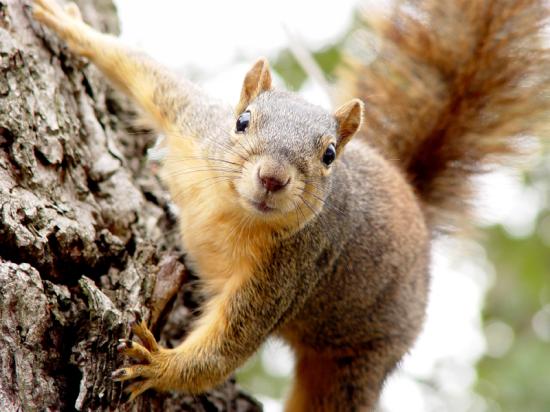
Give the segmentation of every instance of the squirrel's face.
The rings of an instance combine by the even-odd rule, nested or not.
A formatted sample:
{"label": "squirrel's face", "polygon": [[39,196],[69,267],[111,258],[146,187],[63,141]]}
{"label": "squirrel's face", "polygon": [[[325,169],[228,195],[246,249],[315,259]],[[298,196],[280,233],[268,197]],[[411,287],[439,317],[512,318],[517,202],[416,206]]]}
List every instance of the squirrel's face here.
{"label": "squirrel's face", "polygon": [[291,93],[271,90],[261,94],[248,105],[243,113],[238,115],[232,137],[234,149],[238,154],[233,155],[231,161],[240,164],[241,173],[234,186],[242,206],[253,213],[269,218],[290,213],[298,213],[301,218],[320,208],[319,202],[323,201],[327,194],[328,177],[336,160],[337,126],[335,118],[319,107],[309,104]]}
{"label": "squirrel's face", "polygon": [[357,100],[351,101],[333,114],[320,107],[310,104],[293,93],[272,90],[269,72],[265,60],[260,60],[247,75],[239,104],[231,140],[232,149],[227,152],[229,162],[239,165],[240,173],[232,184],[241,206],[254,216],[267,220],[295,221],[299,227],[321,211],[330,189],[330,175],[345,145],[361,125],[362,103]]}

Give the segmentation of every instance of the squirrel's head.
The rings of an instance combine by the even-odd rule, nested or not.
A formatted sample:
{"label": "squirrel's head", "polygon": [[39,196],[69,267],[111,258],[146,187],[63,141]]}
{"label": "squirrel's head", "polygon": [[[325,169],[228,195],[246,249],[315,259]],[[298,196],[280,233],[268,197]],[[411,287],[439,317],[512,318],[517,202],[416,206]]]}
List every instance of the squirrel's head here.
{"label": "squirrel's head", "polygon": [[246,75],[236,113],[234,128],[232,132],[232,146],[233,150],[229,151],[230,161],[239,164],[241,172],[233,184],[241,205],[252,214],[266,220],[288,220],[289,216],[297,220],[300,226],[322,210],[331,185],[330,176],[345,146],[360,128],[362,121],[363,103],[357,99],[352,100],[331,113],[320,107],[309,103],[293,93],[272,89],[270,72],[266,59],[260,59]]}

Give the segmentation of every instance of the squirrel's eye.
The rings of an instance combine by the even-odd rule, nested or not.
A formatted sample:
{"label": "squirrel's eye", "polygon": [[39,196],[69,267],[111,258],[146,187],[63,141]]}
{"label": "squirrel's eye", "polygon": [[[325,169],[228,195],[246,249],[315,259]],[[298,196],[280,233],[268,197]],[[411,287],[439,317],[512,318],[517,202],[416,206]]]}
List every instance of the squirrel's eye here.
{"label": "squirrel's eye", "polygon": [[239,115],[239,116],[236,123],[236,132],[239,133],[243,133],[247,128],[249,124],[250,120],[250,111],[246,111]]}
{"label": "squirrel's eye", "polygon": [[332,142],[327,148],[322,158],[322,162],[327,166],[329,166],[336,158],[336,151],[335,146]]}

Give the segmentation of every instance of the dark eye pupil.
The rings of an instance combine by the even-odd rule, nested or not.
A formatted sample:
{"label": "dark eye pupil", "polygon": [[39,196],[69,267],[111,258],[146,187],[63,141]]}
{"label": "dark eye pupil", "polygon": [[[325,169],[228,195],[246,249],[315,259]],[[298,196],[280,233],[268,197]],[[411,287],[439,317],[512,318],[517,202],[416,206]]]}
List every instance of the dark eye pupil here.
{"label": "dark eye pupil", "polygon": [[333,143],[331,143],[326,150],[323,156],[322,160],[324,164],[328,166],[329,165],[335,160],[336,156],[336,152],[335,147]]}
{"label": "dark eye pupil", "polygon": [[244,111],[238,118],[236,124],[236,132],[241,133],[245,131],[249,124],[250,118],[250,112],[248,111]]}

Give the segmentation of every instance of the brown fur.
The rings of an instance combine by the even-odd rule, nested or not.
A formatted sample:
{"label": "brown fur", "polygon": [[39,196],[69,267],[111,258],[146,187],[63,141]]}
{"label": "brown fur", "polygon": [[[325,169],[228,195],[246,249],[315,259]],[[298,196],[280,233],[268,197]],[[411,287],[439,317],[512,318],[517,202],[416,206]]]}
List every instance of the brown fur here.
{"label": "brown fur", "polygon": [[464,223],[472,198],[471,176],[482,173],[520,153],[527,136],[539,135],[548,122],[550,71],[550,57],[541,35],[543,25],[548,24],[549,6],[541,0],[456,0],[450,1],[427,0],[419,2],[400,1],[395,11],[386,19],[369,17],[369,9],[364,12],[364,21],[374,27],[382,42],[380,54],[373,64],[363,68],[357,57],[350,56],[351,71],[343,83],[349,94],[365,98],[366,104],[364,138],[403,171],[421,199],[426,216],[432,228],[448,229],[450,225]]}
{"label": "brown fur", "polygon": [[[374,409],[384,380],[413,343],[423,323],[429,279],[430,232],[450,224],[449,212],[463,214],[470,192],[469,178],[507,155],[517,153],[520,135],[535,131],[548,108],[549,76],[547,53],[540,44],[541,24],[548,12],[542,0],[458,0],[407,2],[409,15],[399,7],[387,22],[374,21],[385,41],[379,60],[367,68],[352,64],[359,75],[350,87],[367,97],[364,139],[352,139],[362,124],[362,103],[354,99],[331,114],[291,93],[272,89],[267,61],[259,60],[246,75],[237,109],[215,101],[186,80],[176,79],[149,59],[128,50],[111,37],[96,32],[83,23],[73,8],[66,12],[52,0],[35,0],[35,16],[66,40],[72,50],[89,58],[143,109],[166,138],[169,154],[161,174],[180,209],[180,226],[188,265],[198,273],[209,297],[202,314],[183,343],[171,350],[159,347],[143,322],[133,327],[143,344],[123,342],[121,350],[140,362],[113,372],[116,380],[135,380],[128,388],[134,398],[147,389],[180,390],[197,394],[221,382],[250,356],[270,334],[284,338],[296,352],[297,364],[294,385],[287,406],[288,411],[365,411]],[[289,180],[283,189],[272,193],[260,183],[260,169]],[[245,110],[251,113],[246,129],[236,131],[235,120]],[[332,164],[324,159],[333,144],[338,157]],[[409,13],[414,5],[420,13]]]}

